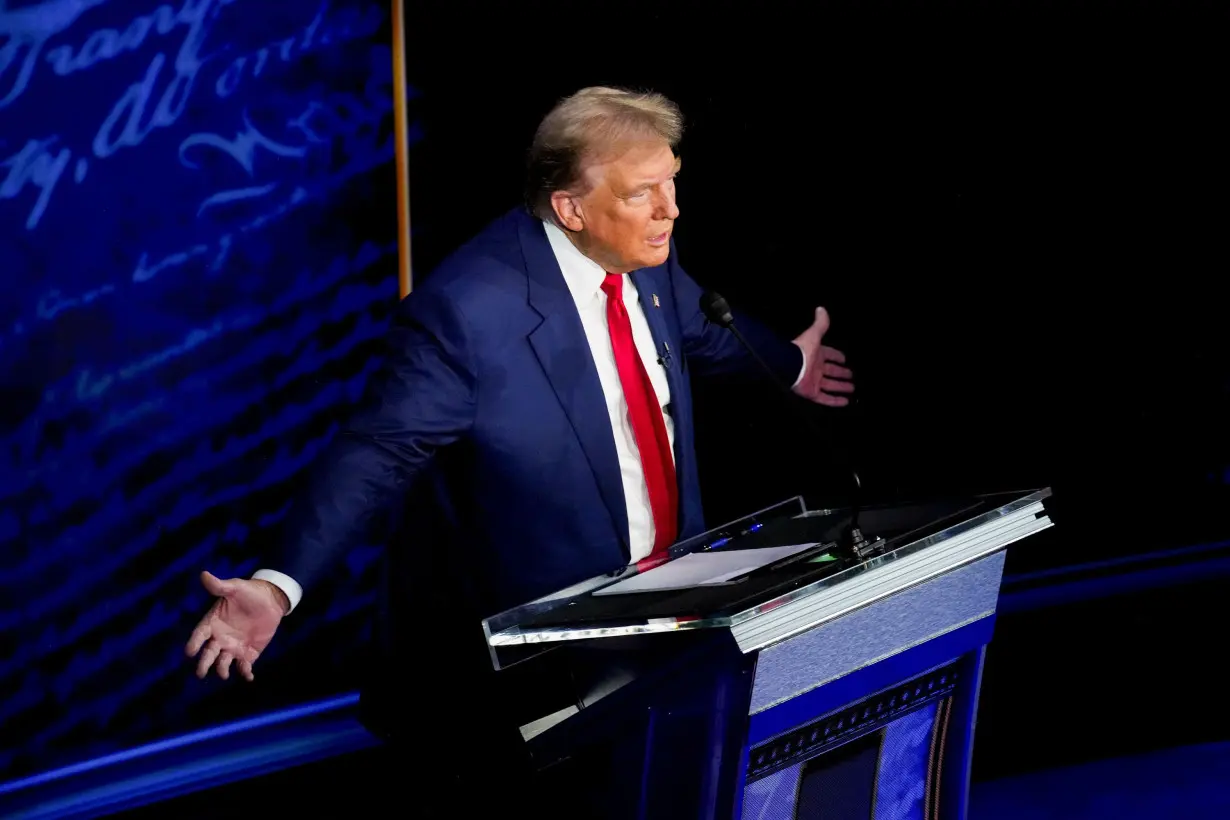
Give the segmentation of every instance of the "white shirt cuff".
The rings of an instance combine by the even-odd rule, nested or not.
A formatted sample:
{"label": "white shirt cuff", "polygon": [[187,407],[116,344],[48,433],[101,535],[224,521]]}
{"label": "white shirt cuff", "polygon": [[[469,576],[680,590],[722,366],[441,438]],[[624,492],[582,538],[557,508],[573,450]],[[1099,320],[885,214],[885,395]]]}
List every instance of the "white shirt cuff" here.
{"label": "white shirt cuff", "polygon": [[800,383],[807,369],[807,357],[801,346],[796,345],[801,352],[803,363],[798,376],[792,386],[792,389]]}
{"label": "white shirt cuff", "polygon": [[285,593],[289,601],[290,607],[287,614],[294,611],[302,597],[302,586],[288,575],[274,570],[260,569],[253,574],[251,580],[263,580],[272,584]]}

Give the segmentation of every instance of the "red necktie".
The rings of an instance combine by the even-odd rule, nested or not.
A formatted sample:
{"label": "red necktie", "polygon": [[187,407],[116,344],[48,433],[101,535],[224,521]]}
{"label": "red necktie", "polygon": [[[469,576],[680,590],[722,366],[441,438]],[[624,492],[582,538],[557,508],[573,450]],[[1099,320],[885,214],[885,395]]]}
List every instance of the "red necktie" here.
{"label": "red necktie", "polygon": [[629,417],[642,462],[655,528],[655,539],[651,556],[664,551],[675,540],[677,532],[678,491],[673,457],[661,407],[643,362],[635,346],[628,314],[622,298],[623,275],[607,274],[601,288],[607,296],[607,319],[614,356],[629,412]]}

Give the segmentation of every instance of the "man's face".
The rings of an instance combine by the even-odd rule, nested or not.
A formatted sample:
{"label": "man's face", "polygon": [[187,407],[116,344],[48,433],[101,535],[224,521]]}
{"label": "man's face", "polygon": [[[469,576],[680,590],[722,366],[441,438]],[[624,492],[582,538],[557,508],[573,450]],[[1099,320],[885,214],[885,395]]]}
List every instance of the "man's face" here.
{"label": "man's face", "polygon": [[665,141],[636,142],[617,156],[593,164],[585,170],[591,187],[584,196],[557,194],[556,211],[567,228],[574,232],[574,239],[582,251],[612,273],[622,273],[662,264],[668,259],[673,223],[680,213],[676,203],[674,178],[681,164]]}

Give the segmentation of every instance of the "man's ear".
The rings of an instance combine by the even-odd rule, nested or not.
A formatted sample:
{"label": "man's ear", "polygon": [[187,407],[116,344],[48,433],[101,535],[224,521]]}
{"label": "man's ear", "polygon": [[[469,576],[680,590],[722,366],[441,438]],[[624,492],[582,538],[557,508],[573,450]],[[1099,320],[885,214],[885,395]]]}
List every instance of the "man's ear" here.
{"label": "man's ear", "polygon": [[551,205],[561,226],[573,232],[578,232],[584,229],[584,221],[582,207],[578,197],[563,191],[556,191],[551,194]]}

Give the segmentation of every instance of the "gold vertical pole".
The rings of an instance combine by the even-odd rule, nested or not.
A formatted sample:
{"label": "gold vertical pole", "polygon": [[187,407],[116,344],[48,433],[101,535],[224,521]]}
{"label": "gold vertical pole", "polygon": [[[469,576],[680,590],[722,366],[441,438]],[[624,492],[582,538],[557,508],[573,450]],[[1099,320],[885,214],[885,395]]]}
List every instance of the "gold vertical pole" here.
{"label": "gold vertical pole", "polygon": [[406,93],[406,56],[404,0],[392,0],[392,10],[394,91],[394,119],[396,154],[399,276],[399,298],[404,298],[412,289],[410,219],[407,104]]}

